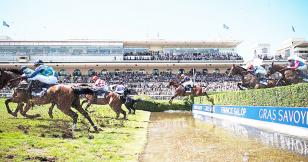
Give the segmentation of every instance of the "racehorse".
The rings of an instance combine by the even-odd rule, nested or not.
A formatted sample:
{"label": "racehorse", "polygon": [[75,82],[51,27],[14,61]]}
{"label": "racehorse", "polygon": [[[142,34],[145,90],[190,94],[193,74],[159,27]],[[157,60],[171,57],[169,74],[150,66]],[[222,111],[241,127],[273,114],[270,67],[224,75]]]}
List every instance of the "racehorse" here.
{"label": "racehorse", "polygon": [[202,87],[198,85],[194,85],[192,88],[192,91],[188,93],[186,92],[185,91],[184,87],[176,81],[174,80],[173,80],[169,82],[169,86],[173,86],[175,88],[175,92],[174,97],[173,95],[169,101],[170,105],[172,102],[172,100],[178,96],[187,96],[191,95],[196,96],[203,96],[205,95],[210,102],[214,105],[214,100],[208,96],[207,92],[203,89],[206,87]]}
{"label": "racehorse", "polygon": [[[127,97],[126,100],[125,105],[124,103],[125,106],[129,111],[128,115],[129,114],[135,114],[136,109],[134,105],[139,102],[144,101],[141,99],[134,99],[130,97]],[[131,112],[132,111],[134,112]]]}
{"label": "racehorse", "polygon": [[233,64],[229,72],[228,76],[230,77],[236,75],[242,76],[241,77],[241,83],[238,83],[237,85],[241,91],[242,89],[243,91],[243,87],[248,88],[252,88],[256,89],[263,88],[267,88],[276,86],[278,83],[278,81],[273,79],[268,79],[267,81],[267,85],[261,84],[258,81],[256,76],[249,72],[244,68],[240,66],[237,66]]}
{"label": "racehorse", "polygon": [[[127,109],[129,110],[129,114],[135,114],[136,108],[133,106],[137,103],[144,100],[140,99],[133,99],[132,97],[128,96],[129,94],[133,95],[137,95],[138,94],[135,90],[131,89],[125,89],[124,92],[124,96],[125,100],[123,101],[122,101]],[[133,112],[133,113],[131,112],[132,110]]]}
{"label": "racehorse", "polygon": [[124,116],[123,119],[126,119],[126,113],[122,108],[122,104],[123,104],[120,98],[120,95],[114,92],[106,92],[105,96],[103,98],[99,98],[94,94],[89,94],[85,95],[85,97],[86,99],[82,101],[81,106],[83,106],[83,104],[87,103],[85,110],[87,111],[88,108],[93,104],[101,105],[105,105],[109,104],[109,105],[116,114],[116,115],[117,120],[122,112],[123,116]]}
{"label": "racehorse", "polygon": [[[9,84],[10,80],[11,80],[15,78],[19,77],[23,74],[22,73],[20,70],[16,69],[0,69],[0,90],[5,86]],[[8,86],[12,87],[16,87],[18,84],[18,82],[13,82]]]}
{"label": "racehorse", "polygon": [[134,115],[136,110],[134,106],[137,102],[142,101],[143,100],[139,99],[136,100],[132,98],[127,96],[129,94],[136,94],[138,93],[134,91],[129,89],[125,89],[124,92],[124,96],[121,97],[120,95],[114,92],[107,92],[103,98],[97,98],[97,96],[89,94],[85,96],[86,100],[82,101],[81,105],[87,103],[85,110],[88,111],[88,108],[93,104],[101,105],[105,105],[109,104],[109,105],[117,115],[116,118],[118,118],[121,112],[124,116],[124,119],[126,119],[126,113],[122,108],[122,104],[124,104],[129,111],[129,115],[133,109],[133,113]]}
{"label": "racehorse", "polygon": [[[4,88],[7,84],[9,87],[9,88],[13,88],[17,86],[19,82],[15,81],[14,82],[10,82],[12,79],[20,77],[22,74],[22,72],[20,70],[16,69],[0,69],[0,90]],[[16,117],[18,112],[23,105],[21,102],[19,105],[18,103],[17,109],[13,112],[9,109],[7,108],[8,113]]]}
{"label": "racehorse", "polygon": [[[14,89],[14,92],[11,98],[8,98],[5,102],[8,113],[16,117],[19,109],[22,115],[28,118],[35,118],[41,116],[38,114],[32,115],[28,115],[27,112],[33,105],[42,105],[52,103],[52,106],[57,105],[58,109],[59,109],[65,114],[69,116],[73,119],[73,128],[75,128],[77,123],[78,114],[72,111],[71,107],[73,107],[85,117],[93,127],[97,131],[98,131],[97,127],[92,120],[86,111],[81,108],[80,101],[79,93],[74,90],[71,86],[63,85],[56,85],[52,86],[48,89],[46,94],[42,97],[33,97],[29,101],[29,94],[25,88],[28,84],[23,84],[18,78],[21,74],[13,74],[2,70],[0,77],[1,82],[0,83],[0,87],[6,86],[10,82],[2,82],[9,78],[12,80],[11,86],[17,84],[14,82],[19,82],[18,87]],[[19,104],[14,112],[10,111],[9,104],[11,102]],[[24,103],[26,103],[25,109],[23,110]],[[17,76],[17,79],[11,79]]]}
{"label": "racehorse", "polygon": [[278,73],[282,74],[282,78],[279,80],[282,80],[285,84],[286,85],[294,84],[302,82],[302,79],[297,76],[299,76],[297,71],[293,70],[292,70],[286,66],[276,64],[275,65],[273,61],[270,67],[269,66],[269,71],[267,75],[268,76],[269,76],[277,72],[280,72]]}

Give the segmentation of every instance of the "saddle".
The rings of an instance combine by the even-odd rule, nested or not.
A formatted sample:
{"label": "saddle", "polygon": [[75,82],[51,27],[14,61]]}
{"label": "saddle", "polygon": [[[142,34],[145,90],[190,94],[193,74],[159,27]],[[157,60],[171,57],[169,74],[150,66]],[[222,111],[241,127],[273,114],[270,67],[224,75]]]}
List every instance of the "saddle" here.
{"label": "saddle", "polygon": [[57,85],[55,84],[49,84],[43,83],[39,81],[33,81],[33,82],[32,88],[30,88],[31,92],[31,95],[35,97],[41,97],[45,95],[46,94],[48,89],[52,86]]}
{"label": "saddle", "polygon": [[29,83],[25,81],[23,81],[21,82],[16,89],[18,90],[22,90],[28,92],[29,94],[30,95],[34,97],[41,97],[45,95],[47,91],[50,87],[56,85],[54,84],[46,84],[36,80],[34,81],[31,82],[33,83]]}

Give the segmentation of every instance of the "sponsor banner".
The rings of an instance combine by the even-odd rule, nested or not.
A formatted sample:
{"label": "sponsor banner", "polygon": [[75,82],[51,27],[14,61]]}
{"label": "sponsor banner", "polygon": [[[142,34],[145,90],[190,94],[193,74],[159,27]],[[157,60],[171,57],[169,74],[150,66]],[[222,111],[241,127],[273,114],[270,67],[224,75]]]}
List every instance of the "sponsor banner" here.
{"label": "sponsor banner", "polygon": [[283,124],[301,127],[308,128],[308,108],[294,107],[283,107],[261,106],[229,106],[213,105],[215,106],[199,104],[194,104],[193,106],[193,110],[195,110],[207,112],[220,114],[245,118],[263,121]]}

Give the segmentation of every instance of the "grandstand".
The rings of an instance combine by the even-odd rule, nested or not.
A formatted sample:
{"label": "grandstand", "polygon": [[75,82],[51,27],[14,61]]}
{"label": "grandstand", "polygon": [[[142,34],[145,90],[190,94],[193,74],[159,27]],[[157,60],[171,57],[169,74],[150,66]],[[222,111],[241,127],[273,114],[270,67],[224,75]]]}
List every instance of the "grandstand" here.
{"label": "grandstand", "polygon": [[240,41],[173,41],[159,40],[137,41],[111,41],[89,40],[44,41],[26,41],[4,40],[0,40],[0,61],[4,66],[18,65],[26,65],[39,58],[53,66],[58,70],[64,69],[71,73],[78,68],[82,73],[86,73],[90,69],[97,71],[135,71],[144,70],[151,73],[154,69],[163,70],[171,69],[176,70],[183,69],[187,71],[193,68],[200,70],[206,69],[210,71],[216,71],[221,69],[225,71],[229,65],[234,63],[238,64],[243,63],[242,57],[237,54],[235,50],[236,46],[240,44]]}
{"label": "grandstand", "polygon": [[140,93],[148,95],[171,95],[172,91],[167,87],[168,83],[171,79],[178,79],[176,74],[181,73],[194,74],[196,83],[207,85],[209,90],[215,91],[230,90],[236,89],[236,82],[239,78],[229,78],[224,74],[232,64],[243,64],[243,59],[236,51],[236,47],[242,42],[238,41],[176,41],[158,40],[136,41],[114,41],[92,40],[74,40],[52,41],[30,41],[0,40],[0,68],[18,68],[23,65],[31,67],[33,62],[38,59],[42,59],[47,64],[53,67],[59,72],[60,82],[67,83],[81,83],[90,82],[90,77],[94,75],[98,75],[110,84],[115,84],[121,80],[130,87],[135,89]]}

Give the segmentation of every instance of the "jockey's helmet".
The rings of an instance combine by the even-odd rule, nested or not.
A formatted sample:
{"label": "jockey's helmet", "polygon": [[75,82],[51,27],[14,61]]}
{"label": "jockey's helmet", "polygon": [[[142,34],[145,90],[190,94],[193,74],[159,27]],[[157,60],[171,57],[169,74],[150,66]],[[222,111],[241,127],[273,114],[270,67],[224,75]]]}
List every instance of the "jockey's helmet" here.
{"label": "jockey's helmet", "polygon": [[45,63],[43,61],[39,59],[40,60],[36,60],[34,63],[34,67],[35,66],[43,65]]}
{"label": "jockey's helmet", "polygon": [[248,69],[252,69],[253,68],[253,64],[249,64],[247,67]]}
{"label": "jockey's helmet", "polygon": [[98,76],[94,76],[93,75],[92,80],[95,81],[100,78]]}

